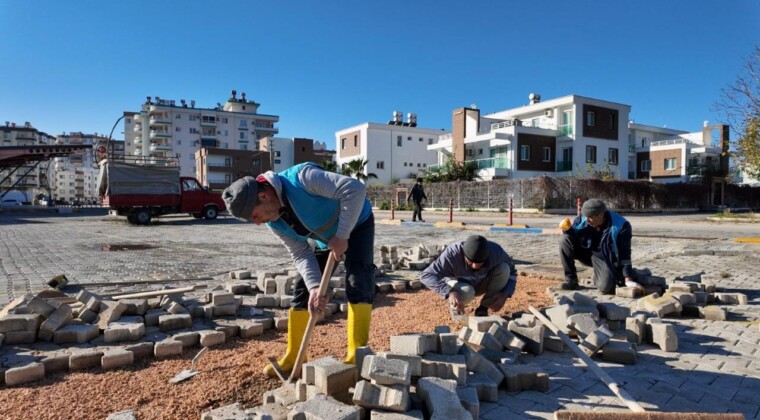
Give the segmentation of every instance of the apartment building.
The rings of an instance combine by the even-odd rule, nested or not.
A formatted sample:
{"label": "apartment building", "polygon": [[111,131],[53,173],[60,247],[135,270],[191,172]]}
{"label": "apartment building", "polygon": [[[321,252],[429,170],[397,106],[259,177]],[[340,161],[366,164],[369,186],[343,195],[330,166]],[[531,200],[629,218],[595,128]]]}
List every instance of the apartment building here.
{"label": "apartment building", "polygon": [[629,122],[629,164],[630,170],[629,179],[645,179],[657,182],[672,183],[702,180],[706,177],[715,177],[722,178],[728,174],[729,156],[729,126],[720,124],[710,126],[705,122],[701,131],[689,132],[645,125]]}
{"label": "apartment building", "polygon": [[[34,196],[41,194],[47,194],[48,178],[47,163],[30,162],[19,167],[14,172],[14,168],[8,168],[0,170],[0,192],[5,192],[12,188],[25,196],[25,202],[32,202]],[[0,147],[20,146],[54,145],[55,137],[33,127],[31,123],[26,122],[22,125],[9,122],[0,127]]]}
{"label": "apartment building", "polygon": [[343,167],[349,162],[357,159],[366,160],[365,174],[373,173],[378,177],[368,182],[387,184],[397,180],[415,178],[419,172],[438,162],[437,154],[428,152],[430,145],[436,144],[444,130],[418,127],[416,115],[412,113],[407,114],[407,121],[402,121],[402,112],[395,111],[392,119],[387,124],[367,122],[351,127],[336,131],[336,162],[339,167]]}
{"label": "apartment building", "polygon": [[604,174],[620,179],[628,177],[628,130],[627,123],[631,108],[629,105],[575,95],[566,96],[542,102],[540,95],[530,94],[528,105],[484,115],[475,107],[456,108],[452,114],[452,132],[440,135],[427,149],[436,153],[435,164],[443,164],[452,156],[458,162],[473,161],[477,163],[477,176],[483,180],[506,178],[528,178],[542,175],[557,176]]}
{"label": "apartment building", "polygon": [[260,138],[277,135],[278,129],[275,125],[279,120],[279,116],[258,113],[260,104],[246,98],[245,92],[238,97],[234,89],[223,106],[220,102],[214,108],[197,108],[194,99],[188,102],[182,99],[178,105],[174,100],[148,97],[139,112],[124,112],[125,153],[129,156],[144,156],[148,162],[152,158],[178,157],[181,174],[185,176],[195,176],[198,170],[196,163],[196,152],[203,148],[256,151]]}
{"label": "apartment building", "polygon": [[320,142],[306,138],[295,138],[267,137],[260,140],[258,150],[270,152],[271,166],[275,172],[279,172],[296,164],[304,162],[312,162],[320,164],[324,161],[335,162],[335,150],[328,150],[325,142]]}
{"label": "apartment building", "polygon": [[270,169],[270,153],[265,151],[239,150],[204,147],[195,153],[197,173],[192,175],[196,177],[201,184],[214,191],[222,191],[234,181],[245,176],[256,176]]}
{"label": "apartment building", "polygon": [[59,157],[53,158],[52,164],[48,170],[50,174],[49,181],[50,195],[55,199],[69,202],[94,203],[98,200],[97,181],[99,171],[97,146],[105,147],[108,139],[105,135],[93,134],[86,134],[79,132],[73,132],[68,134],[64,133],[56,137],[54,144],[59,145],[82,145],[91,146],[79,152],[73,153],[66,157]]}

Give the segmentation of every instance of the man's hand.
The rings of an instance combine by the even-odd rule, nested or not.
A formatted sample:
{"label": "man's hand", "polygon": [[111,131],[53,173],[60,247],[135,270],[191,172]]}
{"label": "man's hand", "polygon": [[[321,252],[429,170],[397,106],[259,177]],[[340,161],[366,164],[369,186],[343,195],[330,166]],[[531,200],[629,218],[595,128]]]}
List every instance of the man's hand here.
{"label": "man's hand", "polygon": [[331,251],[336,261],[340,261],[341,258],[346,251],[348,247],[348,239],[343,239],[335,236],[328,242],[328,247]]}
{"label": "man's hand", "polygon": [[493,312],[496,312],[502,309],[508,298],[507,294],[503,292],[499,292],[494,298],[490,306],[487,308]]}
{"label": "man's hand", "polygon": [[322,314],[326,306],[327,300],[326,296],[319,297],[319,287],[313,287],[309,292],[308,309],[310,313]]}
{"label": "man's hand", "polygon": [[453,290],[452,289],[449,293],[449,303],[452,308],[456,308],[457,313],[460,314],[464,313],[464,306],[460,298],[459,293]]}

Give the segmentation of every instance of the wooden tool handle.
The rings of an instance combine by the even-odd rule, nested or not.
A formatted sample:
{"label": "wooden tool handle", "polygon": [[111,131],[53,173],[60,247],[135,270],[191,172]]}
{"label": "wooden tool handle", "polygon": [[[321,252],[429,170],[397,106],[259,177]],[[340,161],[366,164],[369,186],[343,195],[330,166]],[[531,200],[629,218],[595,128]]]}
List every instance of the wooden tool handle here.
{"label": "wooden tool handle", "polygon": [[[309,321],[303,337],[293,369],[287,383],[292,383],[294,380],[299,378],[302,365],[310,339],[311,334],[317,320],[317,314],[309,310]],[[322,297],[326,295],[327,290],[332,273],[334,268],[335,262],[332,252],[329,252],[327,262],[318,289],[318,296]]]}
{"label": "wooden tool handle", "polygon": [[573,341],[548,319],[535,308],[530,305],[529,310],[534,315],[547,327],[553,332],[574,352],[578,355],[581,359],[608,387],[624,404],[634,412],[645,412],[645,409],[638,404],[633,397],[617,384],[615,380],[611,377],[577,346]]}

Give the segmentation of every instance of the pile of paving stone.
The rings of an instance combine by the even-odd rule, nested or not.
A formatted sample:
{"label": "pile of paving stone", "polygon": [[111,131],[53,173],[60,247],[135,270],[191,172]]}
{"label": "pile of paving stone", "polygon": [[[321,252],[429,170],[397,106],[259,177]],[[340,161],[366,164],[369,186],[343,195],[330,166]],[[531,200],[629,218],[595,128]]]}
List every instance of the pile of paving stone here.
{"label": "pile of paving stone", "polygon": [[416,246],[402,252],[398,252],[398,247],[394,245],[384,245],[380,247],[380,263],[378,267],[385,270],[394,270],[405,269],[422,271],[435,260],[443,251],[448,244],[425,245],[421,243]]}
{"label": "pile of paving stone", "polygon": [[480,401],[497,402],[500,388],[510,392],[526,390],[548,391],[550,377],[537,366],[519,363],[519,357],[522,352],[540,353],[543,349],[540,341],[536,341],[543,333],[543,327],[538,327],[531,316],[509,321],[497,316],[468,318],[468,325],[453,334],[447,326],[437,327],[434,333],[391,336],[390,351],[375,353],[368,347],[358,349],[356,355],[357,365],[343,363],[330,356],[303,364],[300,380],[265,393],[263,397],[264,405],[245,410],[237,404],[222,407],[203,414],[201,418],[205,420],[230,419],[358,419],[362,418],[383,419],[445,419],[479,419]]}
{"label": "pile of paving stone", "polygon": [[[251,339],[269,329],[287,330],[287,310],[292,300],[297,271],[259,272],[255,279],[247,269],[229,272],[230,281],[208,292],[172,293],[152,298],[110,298],[82,289],[72,298],[60,293],[43,292],[37,295],[27,295],[17,298],[0,311],[0,384],[15,385],[42,380],[46,374],[92,368],[114,369],[131,365],[137,360],[151,357],[164,358],[180,354],[186,349],[199,346],[211,347],[222,344],[233,337]],[[325,317],[346,310],[345,276],[341,263],[330,282]],[[421,287],[418,281],[393,280],[378,283],[378,291],[387,292]]]}

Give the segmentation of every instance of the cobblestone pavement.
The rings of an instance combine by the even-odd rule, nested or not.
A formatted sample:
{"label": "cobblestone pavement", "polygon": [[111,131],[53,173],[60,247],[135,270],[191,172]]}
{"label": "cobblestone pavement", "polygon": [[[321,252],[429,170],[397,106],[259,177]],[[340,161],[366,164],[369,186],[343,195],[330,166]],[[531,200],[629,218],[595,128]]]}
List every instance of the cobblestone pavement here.
{"label": "cobblestone pavement", "polygon": [[[130,226],[123,220],[101,215],[46,215],[0,214],[0,305],[19,295],[44,290],[46,281],[57,274],[65,273],[70,282],[101,293],[121,293],[195,284],[212,286],[222,281],[228,271],[238,269],[267,270],[292,267],[289,255],[267,228],[224,218],[214,221],[200,221],[183,217],[162,218],[158,223],[144,227]],[[760,226],[749,225],[739,234],[702,230],[699,222],[690,222],[694,229],[679,234],[671,231],[662,238],[660,229],[638,229],[634,223],[633,258],[635,267],[649,267],[654,274],[670,279],[687,276],[709,278],[721,289],[746,293],[749,298],[749,305],[725,306],[729,311],[729,321],[709,321],[694,319],[667,319],[678,328],[679,352],[666,353],[653,346],[639,346],[638,364],[626,366],[598,361],[600,365],[648,410],[669,411],[741,412],[748,418],[760,418],[760,327],[760,288],[757,280],[760,246],[733,242],[735,236],[760,236]],[[556,409],[626,410],[607,387],[570,352],[526,356],[524,361],[542,366],[552,377],[549,395],[532,391],[513,393],[502,392],[498,403],[482,403],[480,412],[483,419],[512,418],[551,418]],[[534,265],[558,265],[556,236],[498,232],[485,235],[503,245],[526,272]],[[421,243],[431,244],[452,242],[475,232],[424,226],[377,224],[376,245],[391,244],[408,247]],[[632,301],[620,298],[600,297],[593,289],[586,291],[597,298],[631,306]],[[668,227],[668,215],[659,220]],[[149,282],[136,285],[123,284],[134,281]]]}

